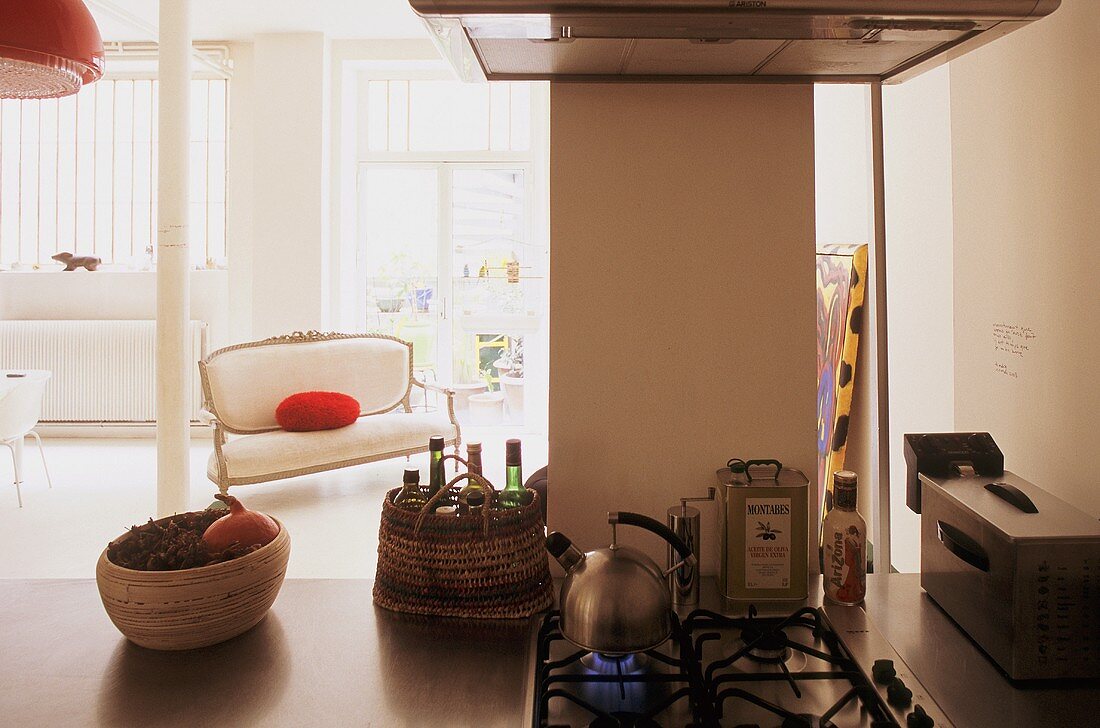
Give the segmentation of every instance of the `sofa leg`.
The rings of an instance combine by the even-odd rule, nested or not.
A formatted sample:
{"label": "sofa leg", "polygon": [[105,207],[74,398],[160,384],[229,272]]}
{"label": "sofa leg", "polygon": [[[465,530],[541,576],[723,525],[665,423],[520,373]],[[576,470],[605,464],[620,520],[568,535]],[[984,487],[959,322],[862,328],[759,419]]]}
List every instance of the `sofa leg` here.
{"label": "sofa leg", "polygon": [[219,488],[220,494],[224,496],[228,495],[228,485],[219,485]]}

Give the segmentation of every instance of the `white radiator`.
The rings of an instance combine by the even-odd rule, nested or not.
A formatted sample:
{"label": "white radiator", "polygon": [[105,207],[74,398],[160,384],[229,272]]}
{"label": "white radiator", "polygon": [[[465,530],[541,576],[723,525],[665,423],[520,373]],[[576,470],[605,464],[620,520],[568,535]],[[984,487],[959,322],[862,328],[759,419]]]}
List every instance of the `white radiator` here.
{"label": "white radiator", "polygon": [[[0,320],[0,369],[46,369],[53,373],[46,390],[41,421],[46,422],[83,423],[139,423],[155,421],[155,321],[53,320]],[[202,397],[197,361],[206,355],[206,322],[192,321],[190,329],[191,355],[193,366],[191,419],[197,421]]]}

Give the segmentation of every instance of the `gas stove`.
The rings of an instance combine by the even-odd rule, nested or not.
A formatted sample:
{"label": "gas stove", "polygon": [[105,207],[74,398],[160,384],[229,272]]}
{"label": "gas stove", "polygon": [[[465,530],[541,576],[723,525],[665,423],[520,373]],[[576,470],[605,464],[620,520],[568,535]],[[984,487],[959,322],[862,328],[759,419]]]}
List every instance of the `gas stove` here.
{"label": "gas stove", "polygon": [[534,649],[532,725],[538,728],[727,728],[924,728],[953,726],[887,641],[876,630],[860,607],[821,606],[808,606],[787,614],[748,606],[741,611],[700,609],[677,615],[670,638],[656,649],[630,655],[603,655],[579,649],[562,637],[556,611],[544,617]]}

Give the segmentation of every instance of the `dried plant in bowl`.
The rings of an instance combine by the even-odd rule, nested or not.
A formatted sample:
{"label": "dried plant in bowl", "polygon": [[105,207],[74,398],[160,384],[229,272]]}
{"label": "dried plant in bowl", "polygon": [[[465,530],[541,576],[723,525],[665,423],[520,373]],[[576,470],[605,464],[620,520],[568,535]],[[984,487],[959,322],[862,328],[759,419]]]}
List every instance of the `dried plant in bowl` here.
{"label": "dried plant in bowl", "polygon": [[[230,503],[230,511],[211,509],[168,517],[134,527],[108,545],[97,562],[96,576],[102,602],[112,622],[129,639],[140,646],[162,650],[184,650],[216,644],[247,631],[265,616],[281,588],[290,552],[290,537],[278,520],[243,508],[235,499],[228,496],[220,498]],[[205,538],[217,523],[213,547]]]}

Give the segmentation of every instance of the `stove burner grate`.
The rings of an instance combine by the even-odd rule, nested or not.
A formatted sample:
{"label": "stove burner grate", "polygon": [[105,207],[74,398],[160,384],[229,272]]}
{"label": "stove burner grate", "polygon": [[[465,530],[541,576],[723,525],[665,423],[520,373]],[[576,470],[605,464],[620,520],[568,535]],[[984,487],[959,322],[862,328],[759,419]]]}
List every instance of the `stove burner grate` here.
{"label": "stove burner grate", "polygon": [[608,655],[591,651],[580,658],[580,663],[589,671],[594,674],[625,675],[639,672],[645,669],[651,660],[645,653],[633,653],[622,655]]}
{"label": "stove burner grate", "polygon": [[[748,618],[731,617],[707,610],[694,610],[681,622],[674,615],[672,637],[661,648],[631,655],[610,656],[579,650],[564,654],[559,612],[551,612],[544,620],[538,636],[535,681],[534,727],[549,727],[551,700],[565,701],[584,710],[592,728],[650,728],[667,724],[671,706],[690,714],[689,726],[712,728],[734,725],[722,717],[734,718],[736,703],[749,704],[780,721],[778,728],[838,728],[833,719],[854,701],[873,726],[900,727],[839,636],[826,625],[819,610],[804,607],[785,618],[757,618],[755,608],[750,607]],[[796,699],[814,681],[830,681],[846,688],[839,699],[819,715],[776,705],[751,692],[753,685],[786,682]],[[704,664],[704,648],[732,632],[742,638],[732,653]],[[807,657],[814,658],[814,668],[799,672]],[[567,654],[557,660],[550,657],[551,645],[559,645],[555,655]],[[742,665],[764,665],[764,671],[738,667]]]}
{"label": "stove burner grate", "polygon": [[791,650],[786,633],[781,629],[765,631],[755,625],[750,625],[741,630],[741,640],[749,647],[745,656],[750,660],[764,664],[779,664],[787,661],[791,655]]}
{"label": "stove burner grate", "polygon": [[651,718],[634,713],[618,712],[611,712],[610,718],[600,717],[597,718],[589,724],[589,728],[662,728],[661,724]]}
{"label": "stove burner grate", "polygon": [[797,715],[785,718],[783,722],[779,728],[837,728],[832,722],[819,716],[815,716],[810,714],[799,714]]}
{"label": "stove burner grate", "polygon": [[[692,724],[703,725],[705,693],[698,658],[692,650],[690,638],[673,614],[672,638],[659,648],[626,655],[607,655],[581,650],[557,660],[550,659],[550,645],[566,642],[560,631],[560,613],[554,610],[544,619],[537,643],[535,725],[541,728],[549,725],[549,707],[552,699],[565,700],[581,708],[594,717],[590,725],[597,728],[650,728],[663,725],[661,715],[675,704],[685,701],[693,717]],[[647,686],[662,686],[663,696],[645,700],[644,710],[621,710],[593,704],[588,692],[601,686],[616,686],[619,699],[624,704],[646,693]],[[661,672],[646,669],[654,665],[663,666]],[[582,669],[579,675],[576,671],[577,665]]]}

